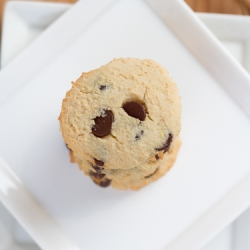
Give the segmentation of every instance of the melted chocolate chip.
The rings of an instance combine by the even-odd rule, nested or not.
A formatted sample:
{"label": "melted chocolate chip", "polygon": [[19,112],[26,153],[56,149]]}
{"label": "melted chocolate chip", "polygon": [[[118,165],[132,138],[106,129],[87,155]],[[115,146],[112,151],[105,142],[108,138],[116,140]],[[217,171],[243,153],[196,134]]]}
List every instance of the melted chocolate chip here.
{"label": "melted chocolate chip", "polygon": [[135,141],[139,140],[144,133],[144,131],[142,129],[139,134],[136,134],[135,139]]}
{"label": "melted chocolate chip", "polygon": [[103,137],[109,134],[111,130],[112,126],[112,122],[114,121],[114,117],[112,111],[108,110],[104,110],[104,114],[101,116],[94,118],[95,124],[92,128],[92,132],[95,136],[99,137]]}
{"label": "melted chocolate chip", "polygon": [[111,182],[112,181],[106,178],[102,181],[101,181],[99,185],[102,187],[108,187],[110,184]]}
{"label": "melted chocolate chip", "polygon": [[167,140],[162,147],[158,148],[155,149],[158,151],[162,151],[163,149],[165,154],[166,153],[170,147],[173,137],[174,136],[170,133],[169,132],[169,136]]}
{"label": "melted chocolate chip", "polygon": [[156,174],[157,170],[158,172],[158,167],[153,173],[149,175],[144,177],[145,178],[149,178],[155,174]]}
{"label": "melted chocolate chip", "polygon": [[104,162],[100,160],[98,160],[94,158],[95,164],[98,166],[104,166]]}
{"label": "melted chocolate chip", "polygon": [[95,164],[94,166],[91,162],[90,164],[95,171],[99,174],[102,174],[102,170],[105,169],[100,167],[104,166],[104,162],[100,160],[98,160],[94,158]]}
{"label": "melted chocolate chip", "polygon": [[103,91],[107,89],[107,86],[105,85],[100,85],[99,88],[102,92]]}
{"label": "melted chocolate chip", "polygon": [[91,163],[91,165],[96,172],[100,174],[102,174],[102,170],[105,168],[100,168],[100,167],[96,165],[92,165]]}
{"label": "melted chocolate chip", "polygon": [[160,159],[159,158],[158,154],[155,155],[156,160]]}
{"label": "melted chocolate chip", "polygon": [[123,108],[126,113],[130,116],[138,119],[141,121],[144,121],[146,117],[146,114],[144,106],[137,102],[131,101],[132,102],[128,102],[123,105]]}
{"label": "melted chocolate chip", "polygon": [[103,179],[105,176],[105,174],[96,173],[92,171],[90,171],[90,176],[92,176],[94,178],[99,179]]}

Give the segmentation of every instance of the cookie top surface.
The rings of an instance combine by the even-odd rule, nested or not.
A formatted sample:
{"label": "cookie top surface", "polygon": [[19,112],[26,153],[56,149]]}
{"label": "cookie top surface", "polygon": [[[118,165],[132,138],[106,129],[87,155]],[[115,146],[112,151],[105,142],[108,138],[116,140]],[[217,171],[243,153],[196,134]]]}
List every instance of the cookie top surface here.
{"label": "cookie top surface", "polygon": [[98,69],[83,74],[76,82],[72,83],[72,88],[67,93],[63,101],[61,114],[59,118],[61,131],[65,141],[74,152],[79,156],[85,159],[96,159],[105,163],[105,167],[109,169],[122,169],[133,168],[149,159],[158,152],[167,148],[168,144],[177,137],[180,131],[181,105],[178,89],[166,70],[162,66],[151,60],[143,60],[131,58],[114,59],[114,60]]}

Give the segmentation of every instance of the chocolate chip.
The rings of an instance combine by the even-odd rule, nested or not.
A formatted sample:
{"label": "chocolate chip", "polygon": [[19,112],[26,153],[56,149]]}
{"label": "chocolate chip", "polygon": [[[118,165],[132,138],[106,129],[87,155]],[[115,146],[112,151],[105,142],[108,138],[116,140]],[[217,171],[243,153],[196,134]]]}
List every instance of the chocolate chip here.
{"label": "chocolate chip", "polygon": [[102,91],[106,90],[107,86],[105,85],[101,85],[100,84],[99,89]]}
{"label": "chocolate chip", "polygon": [[101,181],[99,185],[102,187],[108,187],[110,184],[111,182],[112,181],[106,178],[105,179]]}
{"label": "chocolate chip", "polygon": [[105,168],[100,168],[100,167],[96,165],[92,165],[91,163],[91,165],[96,172],[100,174],[102,174],[102,170]]}
{"label": "chocolate chip", "polygon": [[135,139],[136,141],[139,140],[144,133],[144,131],[142,129],[139,134],[136,134]]}
{"label": "chocolate chip", "polygon": [[123,105],[123,108],[126,113],[130,116],[138,119],[141,121],[144,121],[146,117],[146,114],[144,106],[137,102],[131,101],[132,102],[128,102]]}
{"label": "chocolate chip", "polygon": [[155,149],[158,151],[162,151],[163,149],[165,154],[166,153],[170,147],[173,137],[174,136],[170,133],[169,132],[169,136],[167,140],[162,147],[158,148]]}
{"label": "chocolate chip", "polygon": [[104,187],[108,187],[110,185],[111,181],[112,180],[110,180],[106,178],[100,181],[93,179],[94,183],[98,185],[99,186]]}
{"label": "chocolate chip", "polygon": [[109,134],[111,130],[112,126],[112,122],[114,121],[114,117],[112,111],[108,110],[104,110],[104,114],[101,116],[94,118],[95,124],[92,128],[92,132],[95,136],[99,137],[103,137]]}
{"label": "chocolate chip", "polygon": [[102,187],[106,187],[110,185],[111,182],[112,181],[106,178],[104,178],[105,176],[105,174],[96,173],[92,171],[89,172],[90,176],[94,182],[98,185]]}
{"label": "chocolate chip", "polygon": [[102,174],[102,170],[105,169],[100,167],[104,166],[104,162],[96,159],[97,158],[94,158],[95,164],[94,166],[91,162],[90,164],[95,171],[99,174]]}
{"label": "chocolate chip", "polygon": [[160,159],[159,158],[158,154],[155,155],[156,160]]}
{"label": "chocolate chip", "polygon": [[98,174],[102,174],[102,170],[105,169],[100,167],[103,166],[104,166],[104,162],[100,160],[98,160],[94,158],[95,164],[94,166],[91,162],[90,164],[93,168]]}
{"label": "chocolate chip", "polygon": [[149,175],[144,177],[145,178],[149,178],[155,174],[156,174],[157,170],[158,172],[158,167],[153,173]]}
{"label": "chocolate chip", "polygon": [[96,173],[92,171],[90,171],[90,176],[97,179],[103,179],[105,175],[105,174]]}
{"label": "chocolate chip", "polygon": [[100,160],[98,160],[94,158],[95,164],[98,166],[104,166],[104,162]]}

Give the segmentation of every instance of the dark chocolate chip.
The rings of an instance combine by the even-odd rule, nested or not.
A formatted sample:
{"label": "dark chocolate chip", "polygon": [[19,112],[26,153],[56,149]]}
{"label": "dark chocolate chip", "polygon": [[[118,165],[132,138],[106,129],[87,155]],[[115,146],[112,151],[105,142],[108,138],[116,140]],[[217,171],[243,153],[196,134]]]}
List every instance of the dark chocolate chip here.
{"label": "dark chocolate chip", "polygon": [[98,160],[94,158],[95,164],[98,166],[104,166],[104,162],[100,160]]}
{"label": "dark chocolate chip", "polygon": [[106,90],[107,86],[105,85],[101,85],[100,84],[99,89],[102,91]]}
{"label": "dark chocolate chip", "polygon": [[163,149],[165,154],[166,153],[170,147],[173,137],[174,136],[170,133],[169,132],[169,136],[167,140],[162,147],[158,148],[155,149],[158,151],[162,151]]}
{"label": "dark chocolate chip", "polygon": [[101,181],[99,185],[102,187],[108,187],[110,184],[111,182],[112,181],[106,178],[105,179]]}
{"label": "dark chocolate chip", "polygon": [[158,154],[155,155],[156,160],[160,159],[159,158]]}
{"label": "dark chocolate chip", "polygon": [[136,134],[135,139],[136,141],[139,140],[144,133],[144,131],[142,129],[139,134]]}
{"label": "dark chocolate chip", "polygon": [[155,174],[156,174],[157,170],[158,172],[158,167],[153,173],[149,175],[144,177],[145,178],[149,178]]}
{"label": "dark chocolate chip", "polygon": [[99,186],[104,187],[108,187],[110,184],[111,182],[112,181],[106,178],[104,180],[98,181],[97,181],[93,179],[94,183],[98,185]]}
{"label": "dark chocolate chip", "polygon": [[102,174],[96,173],[92,171],[90,171],[90,176],[92,176],[94,178],[99,179],[103,179],[105,175],[106,174]]}
{"label": "dark chocolate chip", "polygon": [[96,172],[100,174],[102,174],[102,170],[105,168],[100,168],[100,167],[96,165],[92,165],[91,163],[91,165]]}
{"label": "dark chocolate chip", "polygon": [[104,166],[104,162],[100,160],[98,160],[94,158],[95,164],[94,166],[91,162],[90,164],[93,168],[98,174],[102,174],[102,170],[105,169],[100,167],[103,166]]}
{"label": "dark chocolate chip", "polygon": [[112,126],[112,122],[114,121],[114,117],[112,111],[108,110],[104,110],[104,114],[101,116],[94,118],[95,124],[92,128],[92,132],[95,136],[99,137],[103,137],[109,134],[111,130]]}
{"label": "dark chocolate chip", "polygon": [[128,102],[123,105],[123,108],[126,113],[130,116],[138,119],[141,121],[144,121],[146,117],[146,114],[144,106],[137,102],[133,101],[129,102]]}

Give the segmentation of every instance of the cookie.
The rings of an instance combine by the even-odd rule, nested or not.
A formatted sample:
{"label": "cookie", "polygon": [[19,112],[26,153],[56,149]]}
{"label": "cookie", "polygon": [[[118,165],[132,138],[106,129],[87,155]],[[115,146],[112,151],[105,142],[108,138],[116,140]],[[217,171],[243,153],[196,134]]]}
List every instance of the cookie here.
{"label": "cookie", "polygon": [[181,143],[179,138],[177,138],[169,150],[166,154],[163,159],[156,162],[146,162],[134,168],[130,169],[120,169],[106,170],[105,168],[99,167],[89,163],[88,161],[79,159],[77,156],[73,156],[74,160],[73,161],[77,163],[79,167],[86,175],[90,176],[93,181],[98,185],[102,187],[106,187],[110,185],[117,189],[124,190],[128,189],[137,190],[160,178],[162,176],[172,167],[176,159]]}
{"label": "cookie", "polygon": [[173,146],[178,144],[180,131],[181,105],[180,97],[175,83],[164,68],[152,60],[143,60],[131,58],[119,58],[114,60],[98,69],[83,74],[76,82],[72,83],[72,87],[63,100],[61,113],[59,118],[62,135],[67,145],[71,149],[80,168],[100,186],[107,186],[111,184],[116,188],[137,189],[141,186],[145,186],[152,179],[149,175],[155,172],[154,176],[160,176],[164,169],[168,169],[172,158],[177,155],[178,147]]}

